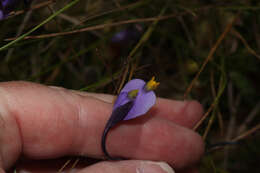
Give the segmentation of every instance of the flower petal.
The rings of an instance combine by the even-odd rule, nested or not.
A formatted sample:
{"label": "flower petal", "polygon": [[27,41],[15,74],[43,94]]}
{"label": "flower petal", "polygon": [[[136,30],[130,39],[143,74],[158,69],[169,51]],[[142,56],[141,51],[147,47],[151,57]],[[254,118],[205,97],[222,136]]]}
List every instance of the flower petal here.
{"label": "flower petal", "polygon": [[[138,89],[140,91],[142,90],[145,84],[145,82],[143,80],[139,79],[134,79],[130,81],[123,87],[123,88],[117,98],[115,103],[113,107],[113,111],[114,110],[120,106],[124,104],[125,104],[131,100],[128,98],[128,94],[130,91]],[[139,92],[138,95],[140,94]]]}
{"label": "flower petal", "polygon": [[120,92],[120,93],[117,98],[114,104],[113,109],[114,110],[118,108],[120,106],[125,104],[131,100],[128,98],[128,93],[126,92]]}
{"label": "flower petal", "polygon": [[156,98],[155,93],[152,91],[148,91],[150,92],[145,91],[145,89],[142,89],[136,98],[133,106],[124,119],[125,120],[127,120],[135,118],[144,114],[147,113],[150,108],[155,104]]}
{"label": "flower petal", "polygon": [[134,79],[130,81],[124,86],[124,88],[120,91],[123,92],[127,92],[127,93],[131,91],[136,89],[141,90],[142,90],[144,86],[146,83],[146,82],[140,79]]}

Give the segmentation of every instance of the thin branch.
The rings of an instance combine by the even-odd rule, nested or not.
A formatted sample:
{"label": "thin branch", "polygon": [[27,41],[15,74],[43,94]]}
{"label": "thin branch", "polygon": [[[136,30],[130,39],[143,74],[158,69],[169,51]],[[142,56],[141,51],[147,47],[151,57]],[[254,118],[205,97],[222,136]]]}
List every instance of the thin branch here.
{"label": "thin branch", "polygon": [[252,49],[244,38],[239,32],[234,29],[232,29],[231,32],[233,34],[242,41],[242,42],[250,54],[254,55],[254,56],[260,60],[260,55],[257,54],[254,49]]}
{"label": "thin branch", "polygon": [[242,133],[244,130],[245,132],[245,130],[248,124],[249,125],[251,123],[257,114],[258,112],[259,114],[260,108],[260,101],[259,101],[249,114],[248,117],[247,115],[245,121],[242,122],[244,122],[238,129],[238,134]]}
{"label": "thin branch", "polygon": [[[185,12],[183,12],[183,13],[167,15],[165,16],[156,17],[144,18],[128,20],[118,22],[114,23],[102,24],[98,25],[75,30],[64,32],[55,33],[38,35],[34,36],[27,36],[22,39],[36,39],[49,38],[53,37],[69,35],[84,32],[95,30],[99,30],[108,27],[113,27],[128,24],[138,23],[151,22],[165,20],[176,17],[185,15],[191,13]],[[7,41],[11,41],[16,39],[18,38],[8,38],[4,40]],[[205,8],[209,8],[208,5],[207,7],[203,7]]]}
{"label": "thin branch", "polygon": [[212,59],[214,54],[222,41],[223,41],[226,36],[230,31],[234,23],[238,17],[239,15],[239,13],[237,13],[237,14],[233,19],[226,27],[224,31],[218,39],[214,46],[211,49],[207,57],[203,63],[200,69],[196,75],[187,89],[184,94],[184,99],[186,99],[188,94],[189,94],[195,83],[199,77],[201,73],[204,69],[208,63],[210,59],[211,60]]}
{"label": "thin branch", "polygon": [[[257,125],[249,130],[238,136],[227,142],[225,143],[233,143],[243,140],[248,137],[252,134],[259,130],[260,130],[260,124]],[[208,153],[212,153],[210,152],[216,151],[222,149],[226,148],[225,147],[225,145],[220,145],[213,148],[211,148],[206,152]]]}
{"label": "thin branch", "polygon": [[[28,10],[30,11],[27,11],[26,15],[25,15],[21,24],[18,29],[17,34],[16,32],[16,37],[19,37],[22,33],[31,16],[32,14],[32,9]],[[11,57],[12,57],[13,51],[14,53],[15,48],[10,48],[12,49],[9,49],[6,55],[5,60],[7,62],[9,62]],[[32,6],[34,2],[35,4],[35,1],[33,1],[32,4]]]}
{"label": "thin branch", "polygon": [[241,140],[245,138],[259,130],[260,130],[260,124],[257,125],[251,129],[247,131],[233,139],[230,141],[235,142]]}
{"label": "thin branch", "polygon": [[[34,5],[31,6],[33,7],[30,7],[30,10],[33,10],[41,8],[49,5],[55,3],[55,0],[49,0],[45,2],[44,2]],[[7,19],[10,18],[11,18],[18,15],[22,14],[26,12],[26,10],[18,10],[20,11],[13,12],[9,15]]]}
{"label": "thin branch", "polygon": [[71,161],[71,159],[67,160],[64,164],[58,171],[58,173],[62,173],[64,170],[68,165]]}

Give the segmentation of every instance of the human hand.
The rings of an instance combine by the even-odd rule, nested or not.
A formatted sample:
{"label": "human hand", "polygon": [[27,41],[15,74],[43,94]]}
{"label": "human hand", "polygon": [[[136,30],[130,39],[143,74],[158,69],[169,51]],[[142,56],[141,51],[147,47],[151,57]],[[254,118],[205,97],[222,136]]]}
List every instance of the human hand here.
{"label": "human hand", "polygon": [[[101,148],[101,137],[106,123],[112,111],[112,102],[114,97],[110,95],[78,92],[55,87],[50,87],[32,83],[24,82],[5,82],[0,84],[0,159],[1,173],[10,168],[17,160],[21,156],[27,159],[50,159],[57,158],[68,155],[77,155],[95,158],[102,158],[103,154]],[[190,101],[182,102],[159,98],[153,108],[144,116],[121,123],[110,131],[107,137],[107,148],[110,154],[132,159],[128,160],[113,162],[107,161],[102,161],[87,167],[78,170],[83,173],[88,173],[105,172],[103,173],[132,172],[140,173],[147,172],[163,172],[171,170],[166,163],[146,161],[145,160],[161,161],[166,162],[170,165],[177,171],[187,168],[186,171],[197,171],[194,167],[200,158],[204,151],[204,146],[201,137],[196,133],[190,130],[202,116],[202,107],[197,101]],[[41,171],[42,168],[31,168],[32,164],[18,164],[18,170],[25,170],[35,172],[57,172],[57,168],[53,170]],[[163,169],[159,166],[162,165]]]}

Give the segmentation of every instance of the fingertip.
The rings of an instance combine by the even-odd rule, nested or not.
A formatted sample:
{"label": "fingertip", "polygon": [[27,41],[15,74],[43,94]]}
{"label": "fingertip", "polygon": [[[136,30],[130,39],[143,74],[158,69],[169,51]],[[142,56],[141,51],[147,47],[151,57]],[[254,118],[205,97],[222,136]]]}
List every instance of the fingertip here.
{"label": "fingertip", "polygon": [[182,169],[188,167],[186,166],[196,165],[200,160],[204,153],[204,142],[201,136],[197,133],[190,129],[184,128],[180,126],[178,127],[180,130],[180,132],[178,134],[178,138],[177,138],[174,140],[180,144],[176,147],[175,152],[178,153],[177,157],[173,157],[173,159],[171,163],[174,165],[172,166],[176,166],[176,169]]}
{"label": "fingertip", "polygon": [[186,166],[196,164],[200,159],[204,152],[204,146],[202,138],[196,133],[190,129],[180,126],[169,121],[163,118],[155,117],[141,124],[137,119],[130,122],[132,123],[124,123],[112,130],[109,136],[107,145],[109,152],[113,155],[120,156],[128,158],[143,159],[157,160],[161,160],[165,161],[173,166],[174,168],[179,169],[185,168]]}
{"label": "fingertip", "polygon": [[162,117],[167,119],[177,124],[188,128],[192,128],[200,119],[202,117],[203,111],[202,105],[197,101],[181,101],[159,98],[157,101],[156,105],[151,109],[150,113],[154,116]]}
{"label": "fingertip", "polygon": [[194,100],[192,101],[187,102],[187,105],[184,112],[185,117],[183,118],[185,118],[187,127],[192,128],[201,118],[203,114],[203,108],[201,104],[197,101]]}

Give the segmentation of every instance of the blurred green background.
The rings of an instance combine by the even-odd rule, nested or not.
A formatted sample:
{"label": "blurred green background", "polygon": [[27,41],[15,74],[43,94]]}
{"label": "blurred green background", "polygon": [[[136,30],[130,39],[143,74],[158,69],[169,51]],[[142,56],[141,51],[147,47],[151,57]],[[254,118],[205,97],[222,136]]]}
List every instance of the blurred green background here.
{"label": "blurred green background", "polygon": [[0,81],[22,80],[36,82],[49,85],[54,85],[77,90],[117,94],[123,84],[131,78],[140,78],[148,81],[153,75],[161,83],[156,92],[158,96],[173,99],[194,99],[199,101],[203,104],[205,111],[204,119],[195,129],[204,137],[206,145],[206,152],[201,163],[201,172],[258,172],[260,159],[260,140],[259,136],[260,122],[260,82],[260,2],[256,0],[240,0],[235,1],[221,0],[162,0],[158,1],[148,0],[74,0],[70,1],[62,0],[38,0],[32,2],[31,9],[27,8],[21,3],[8,18],[0,22]]}

